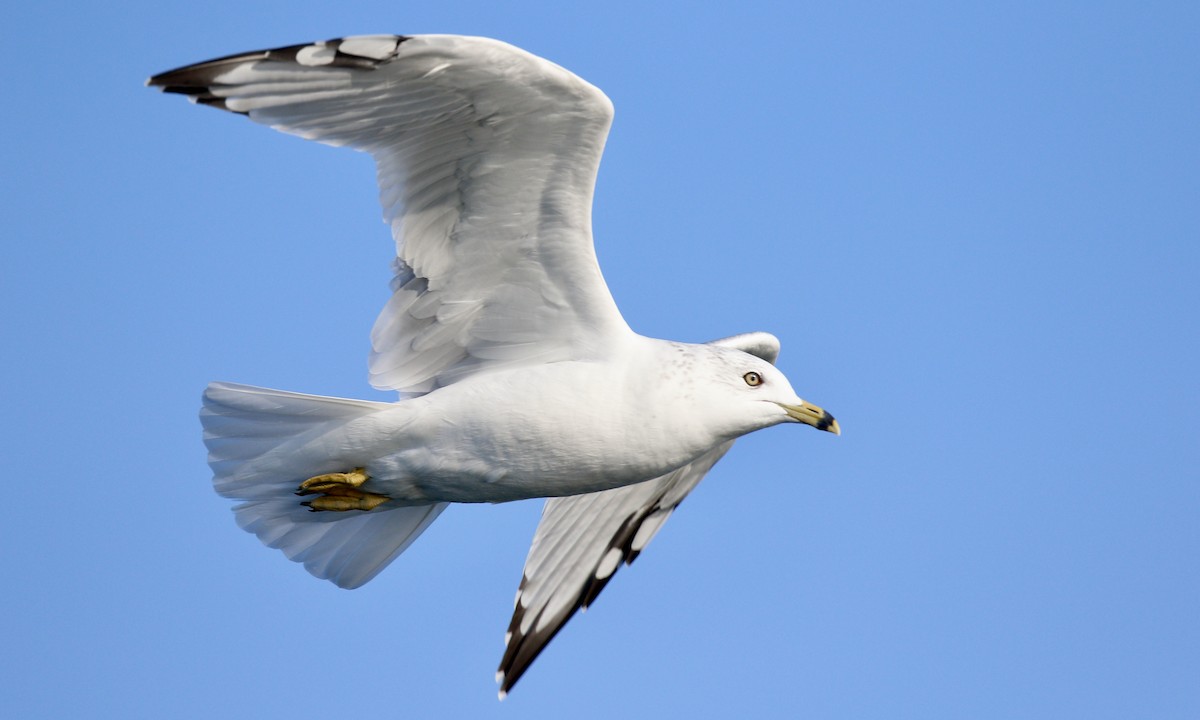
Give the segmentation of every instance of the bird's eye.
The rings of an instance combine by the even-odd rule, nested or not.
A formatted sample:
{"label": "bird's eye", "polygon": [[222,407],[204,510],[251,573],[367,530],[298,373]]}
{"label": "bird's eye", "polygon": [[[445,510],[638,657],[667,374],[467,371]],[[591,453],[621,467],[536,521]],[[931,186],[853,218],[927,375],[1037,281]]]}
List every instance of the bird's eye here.
{"label": "bird's eye", "polygon": [[763,381],[763,379],[759,373],[752,371],[747,373],[742,377],[749,386],[754,387],[761,385]]}

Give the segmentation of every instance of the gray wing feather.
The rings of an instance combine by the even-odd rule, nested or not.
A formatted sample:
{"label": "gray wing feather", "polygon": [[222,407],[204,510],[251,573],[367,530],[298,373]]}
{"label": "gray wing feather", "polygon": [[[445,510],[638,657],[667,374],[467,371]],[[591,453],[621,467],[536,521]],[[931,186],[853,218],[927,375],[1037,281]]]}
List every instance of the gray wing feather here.
{"label": "gray wing feather", "polygon": [[493,39],[420,34],[416,36],[364,36],[235,55],[167,72],[151,78],[148,83],[304,138],[369,152],[376,160],[381,204],[397,245],[393,293],[372,331],[371,379],[374,386],[410,394],[425,392],[484,369],[592,357],[603,353],[617,334],[629,332],[599,272],[591,237],[591,205],[596,173],[612,117],[612,104],[602,92],[555,64]]}

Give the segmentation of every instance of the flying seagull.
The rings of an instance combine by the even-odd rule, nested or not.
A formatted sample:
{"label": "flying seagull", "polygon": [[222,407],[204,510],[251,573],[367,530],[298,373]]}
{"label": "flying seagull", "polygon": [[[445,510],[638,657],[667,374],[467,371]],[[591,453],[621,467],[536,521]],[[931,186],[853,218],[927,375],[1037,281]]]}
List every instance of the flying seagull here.
{"label": "flying seagull", "polygon": [[367,152],[376,160],[382,207],[396,244],[392,295],[372,329],[369,367],[372,386],[400,393],[394,404],[327,397],[215,382],[204,391],[201,418],[216,492],[241,502],[233,508],[239,525],[317,576],[349,589],[368,582],[416,539],[449,504],[548,498],[527,558],[497,675],[502,699],[576,610],[589,606],[619,567],[633,561],[683,499],[742,434],[789,421],[840,433],[833,416],[800,398],[774,364],[780,344],[770,333],[753,332],[698,345],[641,337],[627,326],[601,277],[591,236],[591,205],[596,173],[614,110],[604,93],[559,66],[495,39],[443,35],[369,35],[227,56],[155,75],[148,84],[304,138]]}

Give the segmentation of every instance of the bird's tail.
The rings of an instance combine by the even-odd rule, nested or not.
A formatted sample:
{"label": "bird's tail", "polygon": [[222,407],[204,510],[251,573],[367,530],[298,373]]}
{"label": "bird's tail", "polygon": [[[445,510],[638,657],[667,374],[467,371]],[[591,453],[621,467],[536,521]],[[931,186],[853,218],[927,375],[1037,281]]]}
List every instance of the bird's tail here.
{"label": "bird's tail", "polygon": [[243,501],[233,509],[239,526],[257,536],[267,546],[279,549],[291,560],[303,563],[309,573],[345,588],[357,588],[371,579],[412,543],[446,507],[447,503],[394,507],[388,503],[369,511],[311,512],[294,493],[301,482],[314,475],[347,470],[348,459],[338,457],[338,444],[327,440],[341,435],[337,431],[390,405],[382,403],[317,396],[225,383],[213,383],[206,389],[200,414],[215,489],[223,496]]}

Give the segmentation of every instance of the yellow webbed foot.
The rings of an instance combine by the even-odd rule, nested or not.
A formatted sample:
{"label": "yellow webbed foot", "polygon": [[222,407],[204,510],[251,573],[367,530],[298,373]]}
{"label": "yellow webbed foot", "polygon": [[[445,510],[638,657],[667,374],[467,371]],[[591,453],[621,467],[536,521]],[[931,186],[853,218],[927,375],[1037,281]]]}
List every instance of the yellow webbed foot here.
{"label": "yellow webbed foot", "polygon": [[331,473],[315,476],[306,480],[300,484],[296,494],[303,495],[328,492],[333,488],[358,488],[370,478],[366,473],[365,468],[359,467],[349,472],[341,473]]}
{"label": "yellow webbed foot", "polygon": [[300,503],[314,512],[321,511],[339,511],[358,510],[369,511],[391,499],[387,496],[359,491],[354,495],[336,495],[326,494],[309,501]]}
{"label": "yellow webbed foot", "polygon": [[370,478],[362,467],[343,473],[331,473],[315,476],[301,483],[295,494],[302,496],[316,494],[321,496],[301,503],[312,511],[340,511],[358,510],[369,511],[391,499],[387,496],[357,489]]}

